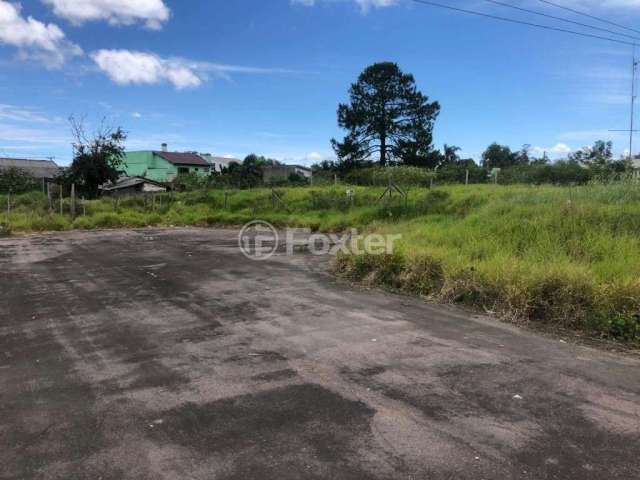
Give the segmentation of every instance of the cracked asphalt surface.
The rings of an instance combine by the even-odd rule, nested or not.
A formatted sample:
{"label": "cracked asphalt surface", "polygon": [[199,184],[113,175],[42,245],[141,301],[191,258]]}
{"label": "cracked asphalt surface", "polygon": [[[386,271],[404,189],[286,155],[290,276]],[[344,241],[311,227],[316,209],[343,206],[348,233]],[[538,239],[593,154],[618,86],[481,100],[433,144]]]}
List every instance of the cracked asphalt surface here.
{"label": "cracked asphalt surface", "polygon": [[419,300],[376,291],[359,291],[335,280],[326,272],[327,260],[302,254],[291,257],[277,255],[264,262],[249,261],[238,250],[234,230],[175,229],[69,233],[0,240],[0,479],[552,479],[640,479],[640,360],[553,340],[456,309],[425,304]]}

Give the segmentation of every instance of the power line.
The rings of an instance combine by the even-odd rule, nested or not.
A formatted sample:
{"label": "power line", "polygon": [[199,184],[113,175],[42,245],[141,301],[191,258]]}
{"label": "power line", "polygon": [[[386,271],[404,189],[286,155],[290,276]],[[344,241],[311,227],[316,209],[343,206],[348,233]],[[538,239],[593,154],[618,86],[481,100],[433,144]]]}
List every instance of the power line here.
{"label": "power line", "polygon": [[449,10],[488,18],[496,20],[534,27],[547,30],[561,32],[589,38],[603,40],[630,46],[634,46],[636,43],[627,41],[598,35],[581,32],[529,22],[476,11],[461,8],[430,1],[428,0],[410,0],[416,3],[426,5]]}
{"label": "power line", "polygon": [[638,37],[631,35],[614,31],[609,29],[588,24],[544,13],[495,0],[484,0],[490,3],[508,8],[525,12],[563,22],[572,24],[583,27],[605,32],[615,35],[621,36],[640,41]]}
{"label": "power line", "polygon": [[572,8],[561,5],[551,1],[545,0],[538,0],[545,4],[559,8],[573,13],[579,15],[599,21],[608,24],[627,30],[637,33],[640,33],[640,31],[608,20],[576,10]]}
{"label": "power line", "polygon": [[53,160],[57,158],[48,154],[47,155],[27,154],[21,153],[17,151],[9,150],[0,148],[0,157],[7,158],[13,158],[29,160]]}

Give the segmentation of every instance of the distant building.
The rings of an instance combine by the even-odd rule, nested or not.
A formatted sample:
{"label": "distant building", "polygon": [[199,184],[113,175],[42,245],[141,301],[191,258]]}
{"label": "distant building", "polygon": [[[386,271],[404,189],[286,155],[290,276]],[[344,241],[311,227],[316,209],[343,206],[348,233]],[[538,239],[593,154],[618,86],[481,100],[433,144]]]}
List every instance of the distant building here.
{"label": "distant building", "polygon": [[36,160],[12,158],[0,158],[0,170],[7,170],[13,168],[21,170],[39,180],[51,180],[58,176],[62,171],[61,167],[51,160]]}
{"label": "distant building", "polygon": [[233,163],[242,164],[242,161],[237,159],[224,157],[214,156],[210,154],[206,153],[207,154],[201,154],[199,155],[208,162],[211,167],[213,173],[214,172],[220,173],[223,168],[228,168],[229,164]]}
{"label": "distant building", "polygon": [[632,159],[632,166],[631,164],[633,178],[638,179],[640,179],[640,157],[639,155],[635,155]]}
{"label": "distant building", "polygon": [[155,193],[166,192],[167,188],[160,183],[141,177],[121,177],[115,184],[102,186],[100,189],[103,195],[118,196],[132,195],[150,193]]}
{"label": "distant building", "polygon": [[169,152],[165,143],[160,151],[144,151],[126,152],[124,161],[122,167],[122,171],[129,177],[140,177],[158,182],[172,182],[179,175],[192,173],[204,176],[209,175],[211,171],[211,166],[206,160],[196,153],[192,152]]}
{"label": "distant building", "polygon": [[292,174],[296,174],[304,177],[308,179],[312,179],[312,170],[308,167],[297,165],[278,165],[274,166],[263,167],[263,180],[266,184],[275,179],[287,179]]}

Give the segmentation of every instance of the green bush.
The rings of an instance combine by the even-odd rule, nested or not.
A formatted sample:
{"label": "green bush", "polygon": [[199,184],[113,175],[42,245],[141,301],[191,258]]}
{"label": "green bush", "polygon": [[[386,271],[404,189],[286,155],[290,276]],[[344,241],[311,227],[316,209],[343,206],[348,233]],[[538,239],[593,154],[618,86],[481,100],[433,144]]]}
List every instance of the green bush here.
{"label": "green bush", "polygon": [[58,214],[48,214],[43,216],[35,218],[30,221],[30,230],[39,232],[56,231],[63,231],[69,229],[71,225],[69,219]]}
{"label": "green bush", "polygon": [[489,170],[479,166],[473,162],[463,162],[455,164],[446,164],[441,166],[436,173],[436,179],[438,184],[464,184],[467,179],[467,170],[469,173],[469,183],[474,184],[483,183],[487,183],[489,178]]}
{"label": "green bush", "polygon": [[0,237],[4,236],[8,236],[11,235],[12,231],[10,224],[7,222],[0,222]]}
{"label": "green bush", "polygon": [[531,184],[540,185],[544,184],[565,185],[582,185],[586,184],[594,178],[594,171],[582,166],[577,161],[566,161],[562,160],[551,164],[538,164],[520,165],[503,169],[499,175],[499,182],[503,184]]}
{"label": "green bush", "polygon": [[0,193],[6,193],[11,192],[14,194],[22,193],[41,188],[41,182],[37,181],[33,176],[26,171],[15,167],[11,167],[6,169],[0,169]]}
{"label": "green bush", "polygon": [[571,277],[550,272],[530,287],[530,303],[528,316],[531,320],[555,323],[560,323],[567,327],[576,328],[584,327],[590,314],[594,311],[595,292],[592,283],[589,279],[578,276]]}
{"label": "green bush", "polygon": [[398,279],[400,287],[405,290],[412,293],[422,295],[436,295],[440,293],[444,285],[445,279],[444,269],[441,262],[430,256],[423,255],[409,262],[405,262],[405,266],[401,272]]}
{"label": "green bush", "polygon": [[640,341],[640,314],[633,315],[617,315],[609,319],[607,323],[608,331],[609,336],[615,338],[626,341]]}
{"label": "green bush", "polygon": [[424,187],[429,186],[435,175],[432,171],[417,167],[407,166],[395,166],[386,168],[374,167],[353,170],[344,177],[344,181],[357,185],[380,186],[387,186],[391,182],[404,187],[413,186],[419,186]]}
{"label": "green bush", "polygon": [[374,255],[370,254],[356,255],[341,254],[338,258],[335,265],[335,272],[344,277],[356,281],[360,281],[370,286],[383,285],[393,287],[399,287],[398,278],[404,267],[404,261],[403,257],[397,254],[388,254]]}

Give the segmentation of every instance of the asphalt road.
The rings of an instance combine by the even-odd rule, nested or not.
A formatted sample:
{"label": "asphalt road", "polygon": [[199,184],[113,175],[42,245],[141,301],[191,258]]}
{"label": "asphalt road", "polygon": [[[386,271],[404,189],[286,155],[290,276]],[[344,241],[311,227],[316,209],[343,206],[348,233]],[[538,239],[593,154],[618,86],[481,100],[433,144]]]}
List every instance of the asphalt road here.
{"label": "asphalt road", "polygon": [[326,262],[308,255],[276,256],[265,262],[248,261],[237,249],[235,231],[182,229],[73,233],[0,240],[0,479],[279,479],[640,479],[640,361],[562,342],[450,308],[426,305],[419,300],[373,291],[358,291],[334,280],[324,271]]}

